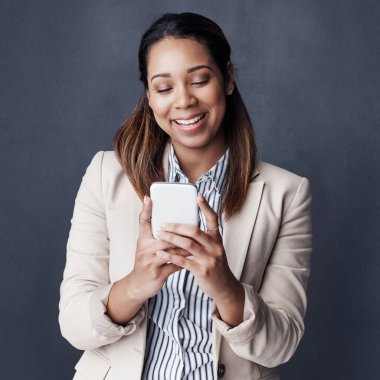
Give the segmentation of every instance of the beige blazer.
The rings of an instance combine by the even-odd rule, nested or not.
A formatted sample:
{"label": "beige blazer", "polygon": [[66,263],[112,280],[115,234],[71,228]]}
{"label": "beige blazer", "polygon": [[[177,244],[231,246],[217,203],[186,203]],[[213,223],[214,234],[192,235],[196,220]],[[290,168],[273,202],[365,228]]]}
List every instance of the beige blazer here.
{"label": "beige blazer", "polygon": [[[240,212],[229,220],[223,222],[224,230],[223,241],[230,268],[243,285],[245,290],[244,321],[233,329],[220,319],[214,306],[212,316],[214,324],[212,337],[213,341],[215,380],[218,376],[228,380],[279,379],[277,366],[289,360],[295,351],[304,331],[304,317],[306,309],[306,287],[309,274],[310,257],[312,246],[311,223],[311,198],[308,180],[273,165],[260,161],[252,179],[244,206]],[[114,152],[97,152],[85,173],[76,200],[67,247],[67,259],[61,290],[59,319],[62,335],[75,347],[85,352],[77,364],[74,379],[140,380],[143,366],[147,325],[147,302],[136,315],[125,327],[115,324],[104,314],[111,285],[130,272],[134,264],[135,248],[138,235],[138,220],[142,204],[116,159]],[[164,163],[168,162],[165,152]]]}

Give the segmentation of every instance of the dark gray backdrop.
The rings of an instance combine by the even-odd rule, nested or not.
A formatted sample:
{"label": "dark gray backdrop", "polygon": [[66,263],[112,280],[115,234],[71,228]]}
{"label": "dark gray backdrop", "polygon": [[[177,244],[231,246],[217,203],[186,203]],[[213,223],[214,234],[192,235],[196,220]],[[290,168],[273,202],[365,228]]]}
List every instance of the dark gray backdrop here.
{"label": "dark gray backdrop", "polygon": [[96,151],[112,149],[113,135],[135,105],[142,88],[138,81],[136,52],[142,32],[159,15],[167,11],[193,11],[211,17],[222,26],[233,48],[233,59],[238,69],[237,81],[253,119],[262,158],[311,179],[313,195],[314,252],[305,335],[295,356],[282,370],[284,380],[355,379],[379,379],[380,332],[379,261],[379,193],[380,2],[375,0],[223,1],[103,1],[1,0],[0,5],[0,44],[1,208],[0,287],[1,291],[0,336],[0,379],[69,379],[80,353],[61,338],[57,321],[59,288],[65,261],[65,249],[75,197],[84,171]]}

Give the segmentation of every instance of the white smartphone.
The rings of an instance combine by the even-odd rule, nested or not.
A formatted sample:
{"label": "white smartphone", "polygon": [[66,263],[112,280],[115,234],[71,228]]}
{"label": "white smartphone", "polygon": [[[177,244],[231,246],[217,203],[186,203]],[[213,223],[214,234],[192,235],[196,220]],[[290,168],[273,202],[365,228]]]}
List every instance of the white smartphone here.
{"label": "white smartphone", "polygon": [[160,229],[161,223],[178,223],[198,226],[198,214],[197,193],[197,189],[195,185],[188,183],[162,182],[154,182],[150,188],[150,194],[152,202],[152,217],[151,224],[153,237],[157,239],[157,235]]}

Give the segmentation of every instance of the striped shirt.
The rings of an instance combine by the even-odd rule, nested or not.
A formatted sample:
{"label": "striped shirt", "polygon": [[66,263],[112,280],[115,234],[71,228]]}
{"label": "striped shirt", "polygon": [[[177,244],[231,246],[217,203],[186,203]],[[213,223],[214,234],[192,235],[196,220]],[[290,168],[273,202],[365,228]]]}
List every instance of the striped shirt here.
{"label": "striped shirt", "polygon": [[[195,380],[214,379],[213,370],[212,341],[211,337],[212,329],[211,313],[212,301],[198,286],[194,276],[188,270],[182,269],[169,276],[166,282],[157,295],[149,299],[147,341],[144,367],[142,380],[171,380],[184,379]],[[206,173],[199,178],[195,184],[199,193],[203,195],[213,209],[218,212],[220,202],[221,192],[225,182],[228,160],[228,149],[218,162]],[[190,181],[183,172],[180,167],[172,145],[170,143],[167,181],[187,183]],[[206,225],[204,215],[199,211],[199,226],[201,230],[206,231]],[[219,222],[221,234],[223,230],[221,217],[219,215]]]}

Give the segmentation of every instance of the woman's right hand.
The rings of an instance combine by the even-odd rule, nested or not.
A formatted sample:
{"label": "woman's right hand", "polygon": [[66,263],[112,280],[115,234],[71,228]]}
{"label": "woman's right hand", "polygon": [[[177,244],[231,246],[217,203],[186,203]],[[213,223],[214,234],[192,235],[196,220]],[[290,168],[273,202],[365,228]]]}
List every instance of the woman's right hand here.
{"label": "woman's right hand", "polygon": [[134,268],[129,276],[131,281],[130,284],[135,298],[143,302],[147,299],[155,295],[161,288],[169,276],[182,268],[173,264],[167,262],[160,257],[156,255],[156,251],[166,251],[170,250],[178,254],[189,256],[182,250],[177,248],[170,243],[155,239],[152,234],[150,219],[152,215],[152,202],[149,196],[145,196],[139,222],[139,235],[137,244]]}
{"label": "woman's right hand", "polygon": [[129,274],[114,284],[111,289],[107,306],[107,315],[116,323],[123,325],[133,318],[146,300],[156,294],[161,288],[169,276],[182,268],[173,264],[168,263],[155,254],[158,250],[163,251],[173,250],[174,253],[189,256],[187,252],[175,247],[170,243],[155,239],[152,234],[150,221],[152,213],[152,200],[147,196],[145,196],[139,222],[139,235],[136,250],[134,268]]}

